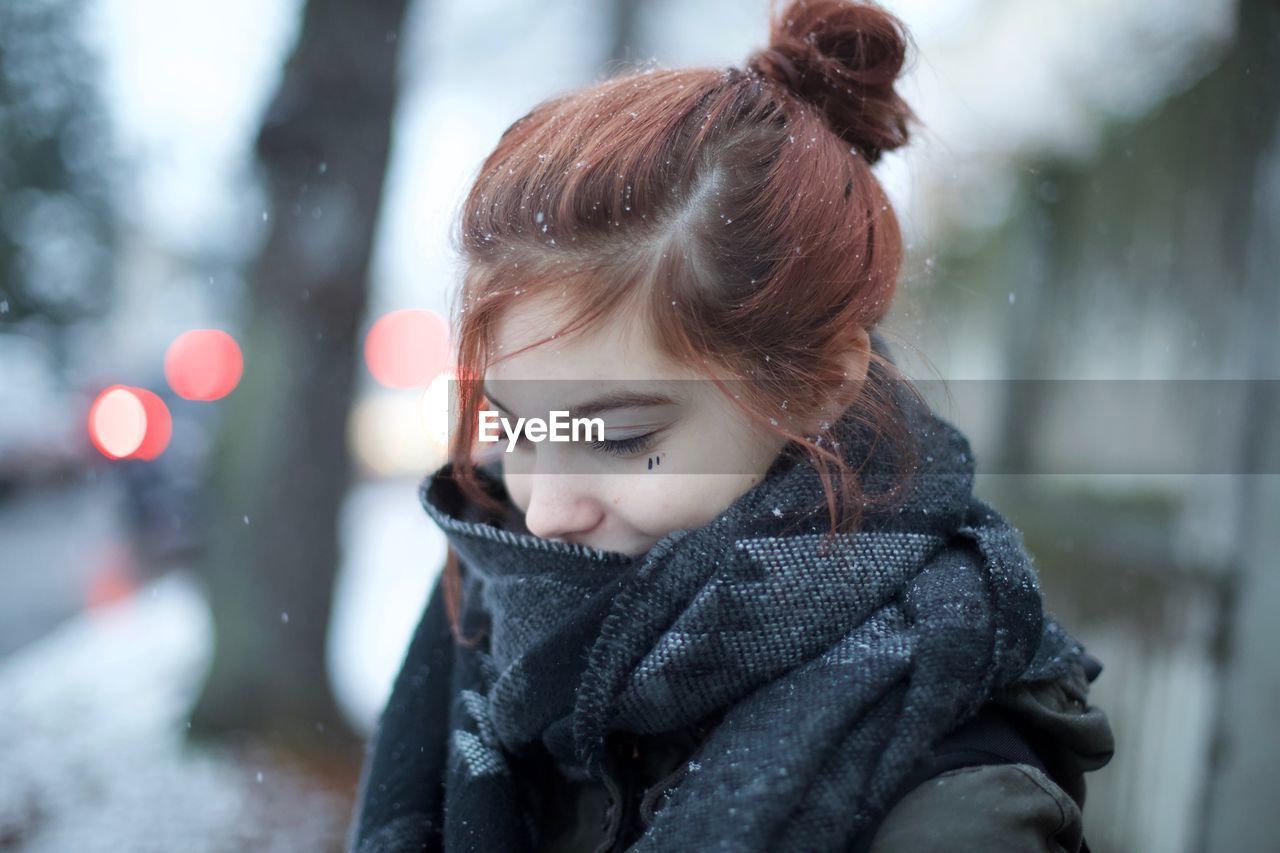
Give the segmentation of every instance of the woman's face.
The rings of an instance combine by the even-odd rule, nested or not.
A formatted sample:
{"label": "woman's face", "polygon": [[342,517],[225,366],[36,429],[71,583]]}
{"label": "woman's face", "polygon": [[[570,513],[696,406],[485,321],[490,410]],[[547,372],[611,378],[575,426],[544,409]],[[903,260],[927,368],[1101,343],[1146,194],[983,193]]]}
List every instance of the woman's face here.
{"label": "woman's face", "polygon": [[566,410],[576,417],[584,405],[609,395],[633,392],[664,396],[668,401],[638,401],[587,413],[604,421],[604,447],[589,440],[563,442],[522,438],[509,453],[506,434],[482,453],[501,457],[506,488],[534,535],[632,555],[642,555],[667,533],[706,524],[762,479],[786,442],[750,423],[711,381],[661,356],[643,323],[622,316],[502,359],[504,355],[555,332],[565,315],[554,297],[543,296],[513,305],[503,316],[497,331],[495,359],[501,359],[484,376],[488,406],[514,427],[518,417],[548,420],[553,410]]}

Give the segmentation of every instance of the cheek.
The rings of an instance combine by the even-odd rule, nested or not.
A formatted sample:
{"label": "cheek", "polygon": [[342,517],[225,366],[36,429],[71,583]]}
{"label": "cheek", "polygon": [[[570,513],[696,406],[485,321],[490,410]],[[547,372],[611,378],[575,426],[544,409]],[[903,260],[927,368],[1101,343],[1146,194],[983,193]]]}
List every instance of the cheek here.
{"label": "cheek", "polygon": [[624,491],[611,501],[613,511],[631,527],[655,537],[660,537],[674,530],[697,527],[715,518],[753,485],[756,480],[747,475],[712,474],[706,475],[663,475],[629,477]]}
{"label": "cheek", "polygon": [[666,528],[667,520],[679,513],[679,498],[676,490],[663,486],[662,479],[669,485],[673,477],[648,477],[636,475],[623,479],[610,502],[611,510],[633,528],[648,533],[662,534],[673,528]]}

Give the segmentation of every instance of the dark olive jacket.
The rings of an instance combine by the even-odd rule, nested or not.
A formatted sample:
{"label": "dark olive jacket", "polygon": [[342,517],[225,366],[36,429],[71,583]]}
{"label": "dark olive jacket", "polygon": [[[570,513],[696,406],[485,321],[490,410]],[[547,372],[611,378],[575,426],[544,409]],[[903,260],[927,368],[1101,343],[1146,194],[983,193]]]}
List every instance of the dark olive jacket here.
{"label": "dark olive jacket", "polygon": [[[962,766],[921,781],[901,793],[882,820],[853,848],[871,853],[929,853],[947,851],[982,851],[1080,853],[1083,839],[1084,772],[1104,766],[1114,752],[1112,733],[1104,713],[1086,703],[1087,678],[1082,669],[1066,682],[1022,687],[995,698],[981,715],[1013,729],[1020,743],[1033,749],[1034,759]],[[542,816],[545,853],[605,853],[625,850],[639,838],[663,803],[663,796],[697,760],[698,746],[715,725],[714,718],[682,731],[637,737],[614,732],[609,735],[605,781],[569,781],[550,764],[531,763],[532,789]]]}

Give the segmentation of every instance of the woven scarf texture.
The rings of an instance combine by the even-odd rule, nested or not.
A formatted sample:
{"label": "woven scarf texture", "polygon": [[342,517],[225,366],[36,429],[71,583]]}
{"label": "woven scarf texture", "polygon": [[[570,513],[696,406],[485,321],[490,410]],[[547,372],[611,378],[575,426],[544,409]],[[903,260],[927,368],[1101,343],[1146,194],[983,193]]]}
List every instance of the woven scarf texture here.
{"label": "woven scarf texture", "polygon": [[[895,395],[919,452],[919,465],[904,500],[892,509],[868,513],[857,532],[840,535],[823,551],[828,518],[818,474],[807,464],[780,456],[763,480],[706,525],[671,533],[638,558],[536,537],[524,531],[516,513],[492,519],[464,497],[445,465],[422,481],[419,498],[459,556],[463,573],[463,634],[488,637],[475,649],[456,646],[442,624],[439,586],[409,654],[423,665],[406,668],[382,722],[353,850],[536,851],[539,828],[520,775],[522,758],[544,748],[569,778],[599,777],[605,734],[613,730],[645,734],[674,730],[722,712],[723,716],[663,802],[646,834],[630,849],[643,853],[696,849],[731,851],[839,851],[884,810],[888,800],[937,739],[961,723],[1003,687],[1062,677],[1084,650],[1044,613],[1034,569],[1018,531],[973,492],[974,459],[964,435],[900,390]],[[876,442],[848,414],[834,426],[840,449],[855,466],[869,457],[862,481],[871,488],[892,469],[888,442]],[[506,496],[499,478],[480,469],[494,495]]]}

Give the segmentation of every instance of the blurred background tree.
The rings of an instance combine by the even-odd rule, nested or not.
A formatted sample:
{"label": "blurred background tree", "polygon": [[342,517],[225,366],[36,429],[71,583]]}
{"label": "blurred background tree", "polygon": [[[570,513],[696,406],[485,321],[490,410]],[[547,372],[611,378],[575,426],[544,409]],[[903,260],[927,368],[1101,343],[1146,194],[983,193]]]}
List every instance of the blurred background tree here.
{"label": "blurred background tree", "polygon": [[114,293],[111,261],[113,209],[110,181],[114,173],[106,113],[94,85],[96,62],[76,33],[83,5],[81,0],[11,0],[0,5],[0,333],[29,322],[45,327],[54,358],[63,355],[62,336],[74,322],[103,315]]}
{"label": "blurred background tree", "polygon": [[351,476],[346,431],[358,361],[358,331],[365,312],[372,241],[378,218],[396,100],[397,43],[407,0],[308,0],[298,41],[257,136],[256,149],[269,199],[267,239],[249,269],[242,341],[250,368],[227,407],[211,459],[207,548],[198,568],[209,597],[216,635],[213,665],[192,717],[192,731],[200,736],[238,730],[267,735],[295,747],[354,748],[358,742],[333,700],[325,663],[334,578],[339,559],[337,515]]}
{"label": "blurred background tree", "polygon": [[[1003,403],[994,436],[978,457],[1002,474],[1060,473],[1046,463],[1075,438],[1054,425],[1104,423],[1107,411],[1069,412],[1062,404],[1080,389],[1134,376],[1133,395],[1159,390],[1170,405],[1147,436],[1129,423],[1101,440],[1164,446],[1169,469],[1147,476],[1098,462],[1110,447],[1078,446],[1083,477],[997,476],[984,478],[981,487],[1023,531],[1037,562],[1049,605],[1079,631],[1106,667],[1091,698],[1111,717],[1119,750],[1113,762],[1090,781],[1086,831],[1094,850],[1220,851],[1269,849],[1280,830],[1280,812],[1268,806],[1280,757],[1272,709],[1280,690],[1277,553],[1280,548],[1280,401],[1280,67],[1280,7],[1271,0],[1241,0],[1234,37],[1202,61],[1203,72],[1142,114],[1107,123],[1096,150],[1083,160],[1034,156],[1020,172],[1011,215],[976,240],[948,235],[938,258],[933,310],[960,334],[1000,341]],[[1155,414],[1146,404],[1134,403],[1127,413]]]}

